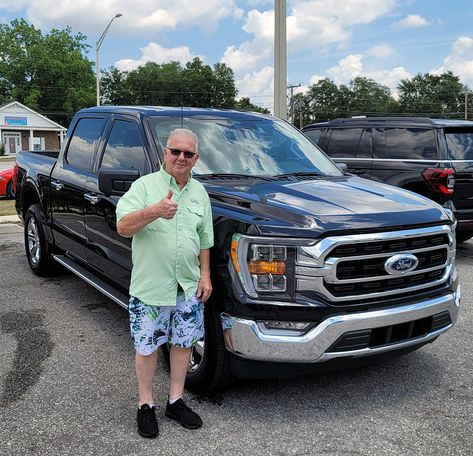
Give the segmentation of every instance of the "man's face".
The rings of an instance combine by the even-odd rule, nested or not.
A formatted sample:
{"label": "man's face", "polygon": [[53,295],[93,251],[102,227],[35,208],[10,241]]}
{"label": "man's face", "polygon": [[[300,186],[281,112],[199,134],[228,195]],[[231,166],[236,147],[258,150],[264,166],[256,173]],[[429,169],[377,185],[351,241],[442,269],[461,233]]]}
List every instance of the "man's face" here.
{"label": "man's face", "polygon": [[[177,135],[172,137],[169,146],[164,149],[164,161],[166,165],[166,172],[172,175],[175,179],[180,180],[187,177],[200,156],[196,154],[191,158],[186,158],[184,152],[196,152],[195,147],[195,141],[190,137]],[[176,151],[181,151],[178,156],[173,155],[172,150],[176,153]]]}

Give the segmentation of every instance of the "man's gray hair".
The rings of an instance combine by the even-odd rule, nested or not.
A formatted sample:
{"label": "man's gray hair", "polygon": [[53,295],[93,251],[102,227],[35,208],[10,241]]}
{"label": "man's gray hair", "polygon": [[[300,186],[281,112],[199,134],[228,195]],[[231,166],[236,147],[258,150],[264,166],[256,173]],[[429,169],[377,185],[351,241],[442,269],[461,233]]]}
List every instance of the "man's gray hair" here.
{"label": "man's gray hair", "polygon": [[176,136],[184,136],[193,139],[195,142],[195,152],[199,153],[198,152],[198,138],[196,134],[192,131],[189,129],[181,128],[177,128],[173,130],[172,130],[169,135],[167,141],[166,147],[169,147],[170,144],[172,139]]}

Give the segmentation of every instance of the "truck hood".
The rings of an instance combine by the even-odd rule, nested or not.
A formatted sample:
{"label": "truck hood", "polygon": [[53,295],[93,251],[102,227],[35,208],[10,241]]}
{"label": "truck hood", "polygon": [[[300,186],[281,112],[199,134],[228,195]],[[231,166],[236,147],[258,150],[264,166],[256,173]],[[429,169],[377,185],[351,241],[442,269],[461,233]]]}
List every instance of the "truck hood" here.
{"label": "truck hood", "polygon": [[215,215],[219,213],[229,218],[233,218],[250,223],[256,226],[261,234],[315,237],[328,232],[345,232],[367,230],[381,230],[446,222],[450,222],[447,212],[435,202],[409,191],[353,176],[312,178],[308,180],[292,179],[279,180],[275,179],[241,179],[214,181],[203,181],[212,199]]}

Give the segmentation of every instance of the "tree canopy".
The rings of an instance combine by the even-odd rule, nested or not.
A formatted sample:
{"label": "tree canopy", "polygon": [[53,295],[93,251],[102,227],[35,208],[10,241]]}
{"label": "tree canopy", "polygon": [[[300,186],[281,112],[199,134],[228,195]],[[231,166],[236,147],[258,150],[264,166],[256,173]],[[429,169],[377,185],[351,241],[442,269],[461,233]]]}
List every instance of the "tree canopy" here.
{"label": "tree canopy", "polygon": [[195,58],[183,66],[177,61],[163,64],[148,62],[134,70],[128,71],[122,71],[113,67],[103,73],[101,80],[102,91],[104,102],[114,104],[153,105],[229,108],[235,107],[237,91],[234,80],[233,70],[224,63],[216,63],[213,67],[204,64],[200,58]]}
{"label": "tree canopy", "polygon": [[44,34],[23,19],[17,19],[8,24],[0,24],[0,103],[18,101],[46,115],[57,122],[67,125],[71,117],[77,110],[94,104],[94,82],[93,63],[86,58],[85,54],[89,46],[85,43],[86,37],[80,33],[73,35],[70,28],[62,30],[52,29],[49,34]]}

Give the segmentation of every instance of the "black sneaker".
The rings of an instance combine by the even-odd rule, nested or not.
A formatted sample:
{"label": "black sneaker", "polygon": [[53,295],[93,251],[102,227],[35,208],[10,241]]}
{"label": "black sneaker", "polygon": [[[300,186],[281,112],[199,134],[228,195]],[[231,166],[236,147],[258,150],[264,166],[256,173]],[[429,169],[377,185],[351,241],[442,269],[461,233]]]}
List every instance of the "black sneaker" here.
{"label": "black sneaker", "polygon": [[178,422],[184,427],[188,429],[196,429],[202,427],[202,421],[198,414],[192,411],[184,402],[182,398],[171,404],[168,402],[166,406],[165,415],[169,418],[176,420]]}
{"label": "black sneaker", "polygon": [[155,412],[155,406],[150,407],[148,404],[143,404],[138,410],[137,414],[137,418],[138,432],[142,437],[151,438],[156,438],[159,434],[159,430]]}

